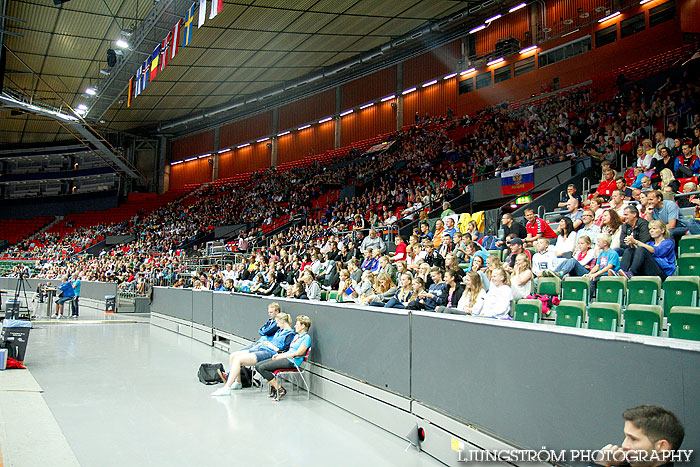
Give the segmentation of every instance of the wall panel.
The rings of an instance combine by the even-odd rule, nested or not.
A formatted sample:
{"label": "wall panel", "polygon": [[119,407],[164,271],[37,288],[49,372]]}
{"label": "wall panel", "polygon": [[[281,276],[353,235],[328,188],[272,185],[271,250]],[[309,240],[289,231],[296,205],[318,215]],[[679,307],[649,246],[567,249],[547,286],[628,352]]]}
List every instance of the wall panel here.
{"label": "wall panel", "polygon": [[494,21],[485,29],[476,33],[476,52],[478,56],[494,51],[498,40],[513,37],[520,41],[522,47],[530,45],[532,41],[529,34],[530,28],[530,23],[529,8],[526,7],[516,11]]}
{"label": "wall panel", "polygon": [[446,80],[440,80],[434,85],[424,88],[419,87],[415,92],[403,96],[404,102],[403,125],[414,124],[415,113],[418,112],[421,119],[428,113],[432,116],[439,115],[446,115],[448,107],[455,111],[457,103],[457,77]]}
{"label": "wall panel", "polygon": [[[616,42],[575,57],[550,65],[509,80],[486,87],[476,91],[457,96],[456,110],[458,115],[473,114],[481,108],[506,101],[518,100],[541,92],[543,85],[551,85],[554,78],[559,78],[560,87],[564,87],[591,79],[616,68],[640,61],[682,45],[682,34],[679,29],[679,21],[675,19],[617,41]],[[611,26],[614,22],[608,22],[601,26],[597,24],[584,32],[593,34],[598,28]],[[618,21],[638,13],[638,9],[622,14]],[[509,57],[507,62],[511,63],[520,57]],[[577,36],[571,36],[564,39],[573,40]],[[556,46],[559,42],[551,45]]]}
{"label": "wall panel", "polygon": [[173,141],[172,146],[172,161],[182,160],[189,157],[203,154],[204,153],[214,151],[214,131],[210,130],[181,138]]}
{"label": "wall panel", "polygon": [[396,111],[391,107],[391,102],[387,101],[362,110],[357,110],[353,113],[342,118],[341,147],[349,146],[355,142],[374,137],[378,135],[392,132],[396,130]]}
{"label": "wall panel", "polygon": [[226,178],[241,173],[245,173],[268,168],[270,167],[271,157],[271,150],[266,146],[266,142],[254,143],[249,146],[242,148],[235,148],[231,151],[221,154],[219,162],[219,178]]}
{"label": "wall panel", "polygon": [[281,107],[279,111],[279,130],[282,131],[294,128],[309,122],[331,116],[335,113],[336,107],[336,93],[335,88]]}
{"label": "wall panel", "polygon": [[342,107],[344,110],[359,106],[369,101],[378,99],[390,95],[396,91],[396,66],[392,67],[376,72],[368,76],[361,78],[355,80],[342,86]]}
{"label": "wall panel", "polygon": [[[552,28],[555,31],[561,31],[567,27],[562,22],[569,19],[574,21],[574,25],[590,22],[591,20],[605,16],[605,11],[595,12],[595,8],[602,7],[606,10],[612,9],[612,0],[545,0],[546,10],[546,27]],[[580,18],[579,8],[584,13],[590,13],[589,17],[584,19]]]}
{"label": "wall panel", "polygon": [[171,166],[170,175],[170,189],[178,188],[188,184],[199,184],[211,181],[212,171],[212,167],[207,158],[203,159],[199,159]]}
{"label": "wall panel", "polygon": [[278,138],[278,164],[296,161],[308,156],[317,155],[334,148],[335,136],[335,120],[330,121],[322,124],[315,124],[308,128],[300,131],[294,130],[289,134]]}
{"label": "wall panel", "polygon": [[265,136],[269,136],[273,132],[272,123],[272,112],[268,111],[221,127],[220,134],[220,148],[222,149],[238,145],[253,140],[259,139]]}
{"label": "wall panel", "polygon": [[457,70],[457,63],[461,57],[461,42],[457,40],[414,58],[410,59],[405,62],[403,71],[404,75],[404,89],[419,85],[441,76],[449,74]]}

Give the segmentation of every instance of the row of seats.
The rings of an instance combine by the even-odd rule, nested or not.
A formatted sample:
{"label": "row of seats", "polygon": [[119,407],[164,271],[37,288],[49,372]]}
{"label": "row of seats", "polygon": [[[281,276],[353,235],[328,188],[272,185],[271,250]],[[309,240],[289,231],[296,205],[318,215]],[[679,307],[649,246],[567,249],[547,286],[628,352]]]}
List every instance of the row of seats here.
{"label": "row of seats", "polygon": [[[622,307],[617,303],[596,302],[586,306],[585,302],[572,300],[562,300],[556,307],[556,314],[555,325],[560,326],[583,328],[585,322],[588,329],[653,336],[663,336],[664,322],[666,323],[666,332],[665,337],[689,340],[700,341],[700,307],[673,306],[664,321],[662,307],[658,305],[652,305],[630,304],[622,313]],[[542,309],[542,301],[533,299],[521,299],[516,303],[514,311],[514,320],[524,322],[539,323]]]}

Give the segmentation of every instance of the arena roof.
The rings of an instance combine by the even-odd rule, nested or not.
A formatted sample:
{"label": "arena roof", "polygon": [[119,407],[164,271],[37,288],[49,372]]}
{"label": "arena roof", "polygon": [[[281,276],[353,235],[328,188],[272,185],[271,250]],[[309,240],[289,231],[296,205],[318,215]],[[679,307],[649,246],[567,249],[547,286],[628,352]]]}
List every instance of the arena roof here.
{"label": "arena roof", "polygon": [[[72,0],[58,6],[47,0],[13,0],[7,4],[7,16],[23,19],[25,23],[10,20],[5,23],[5,30],[23,36],[5,35],[4,42],[8,50],[5,86],[38,101],[58,107],[66,103],[76,109],[80,103],[89,105],[88,120],[104,122],[104,127],[113,130],[133,131],[266,90],[329,67],[378,47],[430,23],[476,5],[497,4],[493,1],[419,0],[224,0],[222,12],[194,31],[192,40],[127,109],[125,84],[147,55],[143,51],[151,50],[190,5],[193,0],[163,0],[156,2],[141,0]],[[6,110],[0,114],[0,144],[51,142],[71,138],[58,122],[28,114],[12,115]],[[150,28],[137,50],[124,55],[123,72],[118,76],[103,77],[99,69],[109,69],[106,62],[107,52],[123,30],[135,31],[149,23]],[[85,89],[92,86],[98,86],[97,97],[86,96]],[[162,10],[155,21],[148,23],[158,7]]]}

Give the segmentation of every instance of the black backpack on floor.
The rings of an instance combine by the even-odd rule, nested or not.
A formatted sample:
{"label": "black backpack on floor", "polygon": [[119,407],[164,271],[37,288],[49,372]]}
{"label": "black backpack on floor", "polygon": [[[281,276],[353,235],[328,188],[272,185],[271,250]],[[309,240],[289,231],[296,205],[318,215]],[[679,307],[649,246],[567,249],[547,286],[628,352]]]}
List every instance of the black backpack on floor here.
{"label": "black backpack on floor", "polygon": [[218,373],[219,369],[222,373],[225,371],[222,363],[202,363],[199,368],[198,373],[198,378],[201,383],[208,385],[215,384],[223,382],[221,378]]}

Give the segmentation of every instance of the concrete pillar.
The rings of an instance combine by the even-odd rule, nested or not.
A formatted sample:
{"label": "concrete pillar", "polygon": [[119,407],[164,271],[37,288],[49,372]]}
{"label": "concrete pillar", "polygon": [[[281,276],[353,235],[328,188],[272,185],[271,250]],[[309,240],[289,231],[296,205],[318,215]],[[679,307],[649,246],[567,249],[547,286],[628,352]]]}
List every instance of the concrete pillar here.
{"label": "concrete pillar", "polygon": [[336,86],[336,107],[335,114],[336,112],[335,123],[335,135],[334,148],[337,149],[341,147],[342,135],[342,120],[340,114],[342,111],[342,86]]}
{"label": "concrete pillar", "polygon": [[273,136],[271,139],[272,148],[271,146],[271,158],[270,163],[271,167],[276,167],[278,164],[278,153],[279,143],[277,134],[279,133],[279,108],[274,108],[272,115],[272,130]]}
{"label": "concrete pillar", "polygon": [[218,151],[220,150],[220,128],[218,125],[214,130],[214,151],[213,155],[212,174],[211,181],[213,182],[219,178],[219,166],[220,156]]}
{"label": "concrete pillar", "polygon": [[403,125],[403,97],[402,93],[403,87],[403,63],[399,63],[397,66],[397,71],[396,94],[397,95],[396,102],[396,130],[400,130]]}
{"label": "concrete pillar", "polygon": [[157,192],[161,194],[169,190],[170,165],[167,161],[168,151],[168,139],[162,135],[159,139],[156,170],[159,175],[158,178],[158,185]]}

